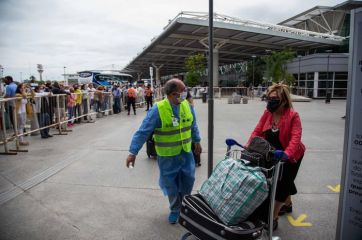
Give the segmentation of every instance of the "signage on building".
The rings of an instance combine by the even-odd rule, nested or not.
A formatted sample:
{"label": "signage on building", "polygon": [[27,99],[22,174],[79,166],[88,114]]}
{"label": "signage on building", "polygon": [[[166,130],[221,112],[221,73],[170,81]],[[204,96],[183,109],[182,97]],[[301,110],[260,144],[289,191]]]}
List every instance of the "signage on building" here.
{"label": "signage on building", "polygon": [[344,154],[341,184],[343,191],[341,192],[339,204],[338,222],[336,240],[362,240],[362,104],[361,106],[362,99],[362,8],[352,11],[351,25],[350,48],[349,73],[350,79],[348,89],[347,114],[348,114],[346,125],[345,134]]}

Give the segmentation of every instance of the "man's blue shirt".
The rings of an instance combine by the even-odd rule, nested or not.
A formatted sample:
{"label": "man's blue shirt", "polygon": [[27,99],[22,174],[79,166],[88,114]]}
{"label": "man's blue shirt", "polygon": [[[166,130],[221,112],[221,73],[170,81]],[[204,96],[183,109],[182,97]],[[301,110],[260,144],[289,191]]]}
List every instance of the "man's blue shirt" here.
{"label": "man's blue shirt", "polygon": [[5,93],[5,97],[9,98],[14,97],[15,97],[16,93],[17,85],[13,82],[10,83],[10,84],[6,86]]}
{"label": "man's blue shirt", "polygon": [[[154,105],[148,112],[139,129],[134,135],[129,149],[129,152],[134,155],[137,155],[139,151],[142,147],[144,143],[145,143],[156,128],[162,128],[162,123],[159,114],[158,110],[157,105]],[[197,126],[195,113],[193,107],[190,105],[192,115],[194,119],[191,127],[192,141],[196,143],[200,142],[201,139],[199,133],[198,126]],[[174,116],[180,121],[179,114],[180,105],[175,105],[171,104]]]}

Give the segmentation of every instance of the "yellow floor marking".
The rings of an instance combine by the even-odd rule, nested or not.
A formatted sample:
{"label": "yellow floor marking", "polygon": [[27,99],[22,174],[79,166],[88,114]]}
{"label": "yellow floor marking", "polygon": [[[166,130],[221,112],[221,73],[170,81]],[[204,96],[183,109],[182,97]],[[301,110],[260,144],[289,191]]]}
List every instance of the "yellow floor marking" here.
{"label": "yellow floor marking", "polygon": [[340,184],[336,185],[335,187],[333,187],[330,185],[327,186],[330,190],[336,193],[339,193],[340,191]]}
{"label": "yellow floor marking", "polygon": [[288,216],[287,217],[291,225],[297,227],[311,227],[312,225],[312,224],[307,222],[303,222],[307,217],[307,215],[305,214],[300,215],[297,219],[295,219],[291,216],[290,215]]}

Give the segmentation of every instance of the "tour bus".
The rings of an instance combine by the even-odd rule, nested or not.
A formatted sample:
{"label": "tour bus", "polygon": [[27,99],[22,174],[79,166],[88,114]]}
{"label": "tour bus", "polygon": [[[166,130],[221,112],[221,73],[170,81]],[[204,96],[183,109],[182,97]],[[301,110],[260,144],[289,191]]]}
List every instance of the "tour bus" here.
{"label": "tour bus", "polygon": [[129,84],[134,82],[132,75],[118,72],[119,71],[81,71],[83,72],[78,72],[79,76],[78,80],[79,84],[86,84],[93,83],[94,87],[100,86],[104,86],[106,87],[110,86],[114,83],[121,84]]}

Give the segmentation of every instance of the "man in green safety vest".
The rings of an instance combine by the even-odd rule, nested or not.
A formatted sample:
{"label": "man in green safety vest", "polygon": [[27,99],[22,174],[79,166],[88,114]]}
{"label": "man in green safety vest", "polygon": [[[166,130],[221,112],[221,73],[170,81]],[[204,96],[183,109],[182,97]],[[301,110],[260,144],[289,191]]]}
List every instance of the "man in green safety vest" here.
{"label": "man in green safety vest", "polygon": [[186,99],[187,93],[184,83],[178,79],[171,79],[164,85],[164,91],[167,97],[153,106],[148,112],[139,129],[134,135],[129,150],[130,153],[127,159],[127,167],[133,167],[138,153],[151,134],[154,133],[154,138],[158,164],[160,171],[160,177],[159,184],[164,194],[168,196],[170,207],[170,212],[168,220],[171,224],[175,224],[178,219],[183,196],[191,193],[195,178],[195,164],[191,147],[191,142],[195,142],[195,150],[196,154],[200,154],[202,150],[200,143],[200,138],[195,115],[193,108]]}

